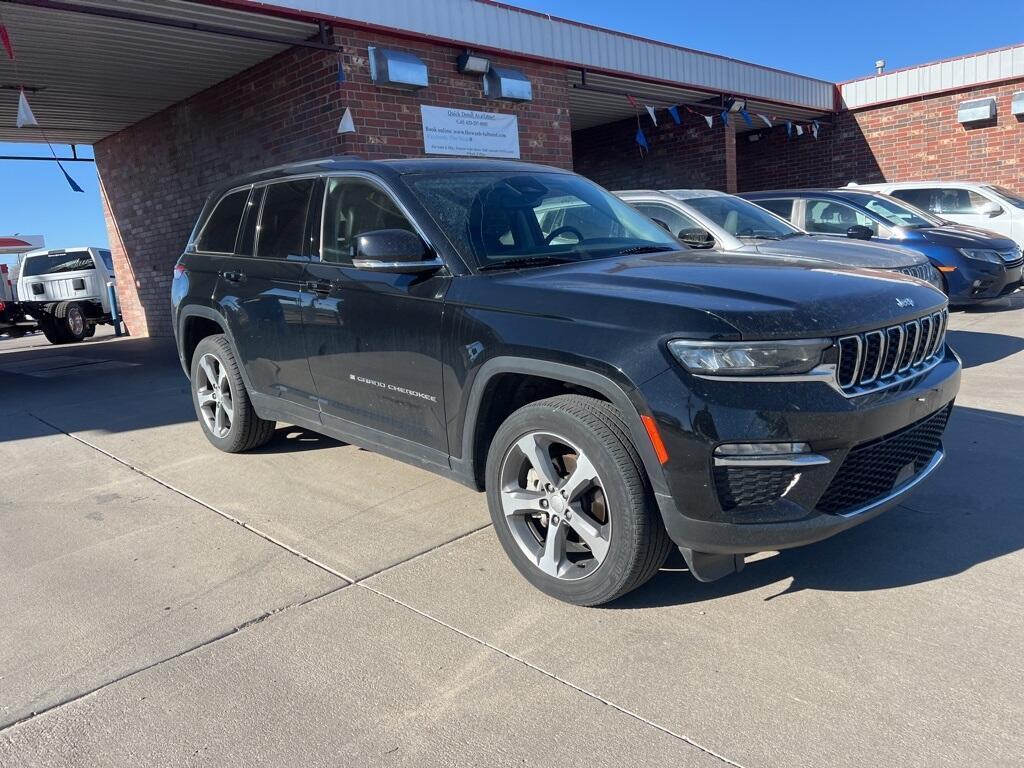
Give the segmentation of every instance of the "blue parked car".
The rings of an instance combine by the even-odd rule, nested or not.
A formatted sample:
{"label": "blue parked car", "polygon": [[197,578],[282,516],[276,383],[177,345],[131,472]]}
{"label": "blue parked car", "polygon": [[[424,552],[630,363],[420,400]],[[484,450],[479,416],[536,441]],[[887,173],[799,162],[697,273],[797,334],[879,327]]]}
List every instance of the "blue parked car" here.
{"label": "blue parked car", "polygon": [[850,189],[834,190],[805,189],[752,192],[740,195],[811,233],[821,236],[869,239],[913,249],[925,254],[942,275],[945,289],[951,305],[964,305],[997,298],[1017,289],[1021,285],[1023,257],[1020,249],[1012,239],[981,229],[949,222],[881,193]]}

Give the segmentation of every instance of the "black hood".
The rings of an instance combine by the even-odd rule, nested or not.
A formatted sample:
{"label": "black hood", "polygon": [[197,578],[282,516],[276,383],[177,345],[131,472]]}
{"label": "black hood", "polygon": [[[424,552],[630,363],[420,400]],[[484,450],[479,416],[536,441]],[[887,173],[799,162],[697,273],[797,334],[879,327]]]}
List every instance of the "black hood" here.
{"label": "black hood", "polygon": [[755,244],[759,253],[804,257],[821,260],[836,266],[865,268],[894,269],[918,266],[929,263],[927,257],[916,251],[906,248],[861,240],[800,235],[777,241],[760,241]]}
{"label": "black hood", "polygon": [[922,239],[935,244],[957,248],[967,248],[990,249],[1001,251],[1016,248],[1016,242],[1008,237],[984,229],[956,224],[937,227],[933,227],[904,230],[906,240]]}
{"label": "black hood", "polygon": [[[942,308],[947,300],[942,293],[918,281],[890,271],[837,269],[820,261],[786,257],[763,257],[751,254],[686,251],[594,260],[579,263],[478,276],[474,281],[479,290],[486,290],[487,302],[492,308],[560,318],[569,322],[616,328],[643,328],[658,336],[727,337],[750,339],[832,336],[884,326]],[[463,299],[472,301],[472,289]]]}

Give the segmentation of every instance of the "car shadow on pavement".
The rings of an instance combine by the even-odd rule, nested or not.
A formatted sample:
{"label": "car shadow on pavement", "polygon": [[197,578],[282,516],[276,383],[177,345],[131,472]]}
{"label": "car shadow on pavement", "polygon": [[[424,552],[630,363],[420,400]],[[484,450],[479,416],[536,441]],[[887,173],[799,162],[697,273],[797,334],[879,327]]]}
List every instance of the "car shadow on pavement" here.
{"label": "car shadow on pavement", "polygon": [[899,506],[868,522],[817,544],[782,552],[749,562],[742,572],[710,584],[698,583],[686,570],[681,557],[675,551],[664,569],[650,583],[608,606],[612,608],[644,608],[703,602],[776,586],[765,599],[777,599],[804,590],[837,592],[885,590],[943,579],[1024,548],[1024,482],[1020,479],[1024,448],[1024,417],[956,406],[944,441],[947,457],[942,467]]}
{"label": "car shadow on pavement", "polygon": [[960,357],[965,368],[969,368],[994,362],[1004,359],[1024,350],[1024,338],[1008,335],[966,330],[952,330],[947,333],[947,341]]}
{"label": "car shadow on pavement", "polygon": [[271,441],[264,446],[249,452],[254,455],[267,454],[278,454],[302,452],[344,446],[348,444],[305,428],[291,425],[282,425],[277,428]]}

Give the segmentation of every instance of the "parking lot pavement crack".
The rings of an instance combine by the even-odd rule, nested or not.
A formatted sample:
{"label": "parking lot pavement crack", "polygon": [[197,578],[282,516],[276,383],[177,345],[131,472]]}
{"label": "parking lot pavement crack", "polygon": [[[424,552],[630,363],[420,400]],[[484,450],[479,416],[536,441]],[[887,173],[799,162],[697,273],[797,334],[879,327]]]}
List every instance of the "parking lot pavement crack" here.
{"label": "parking lot pavement crack", "polygon": [[299,558],[313,566],[325,571],[349,584],[356,580],[263,531],[228,513],[213,506],[199,498],[157,477],[95,444],[75,434],[69,432],[33,413],[27,413],[33,418],[58,433],[94,450],[138,474],[220,516],[253,534]]}
{"label": "parking lot pavement crack", "polygon": [[360,581],[352,585],[365,589],[455,633],[530,669],[585,696],[612,708],[616,711],[641,723],[682,742],[727,765],[737,768],[745,768],[743,765],[688,737],[643,716],[596,693],[580,686],[532,663],[510,652],[471,634],[374,587]]}
{"label": "parking lot pavement crack", "polygon": [[134,676],[159,667],[238,634],[271,618],[285,612],[315,603],[353,585],[351,582],[346,582],[313,597],[268,610],[216,635],[171,655],[127,672],[86,691],[77,693],[19,719],[0,726],[0,734],[73,703],[95,695],[108,688]]}

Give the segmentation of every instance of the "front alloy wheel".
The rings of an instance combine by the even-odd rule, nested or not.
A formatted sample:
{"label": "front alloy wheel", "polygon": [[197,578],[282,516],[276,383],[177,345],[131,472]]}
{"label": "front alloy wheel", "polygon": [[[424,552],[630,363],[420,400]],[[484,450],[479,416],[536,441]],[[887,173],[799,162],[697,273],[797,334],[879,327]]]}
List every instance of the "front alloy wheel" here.
{"label": "front alloy wheel", "polygon": [[611,521],[602,481],[589,458],[566,438],[547,432],[531,432],[522,436],[507,452],[501,470],[501,501],[507,524],[519,548],[545,574],[562,580],[576,580],[589,576],[599,568],[608,554],[611,531]]}
{"label": "front alloy wheel", "polygon": [[489,509],[499,542],[517,569],[531,584],[552,597],[579,605],[595,606],[613,600],[648,581],[663,564],[672,546],[660,517],[653,494],[621,411],[606,401],[575,394],[557,396],[524,405],[509,416],[492,436],[484,475]]}

